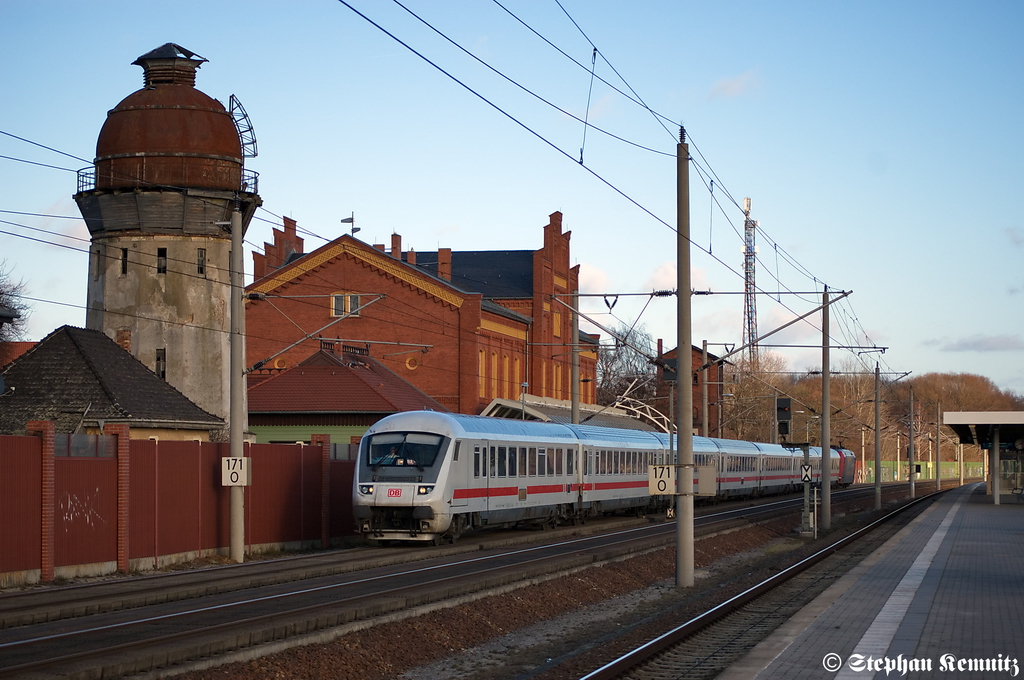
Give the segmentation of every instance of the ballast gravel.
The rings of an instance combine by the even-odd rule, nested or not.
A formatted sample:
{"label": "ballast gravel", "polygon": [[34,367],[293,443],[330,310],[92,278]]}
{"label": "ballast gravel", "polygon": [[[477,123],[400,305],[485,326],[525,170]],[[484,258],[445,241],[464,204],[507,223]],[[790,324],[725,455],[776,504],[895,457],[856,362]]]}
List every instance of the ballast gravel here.
{"label": "ballast gravel", "polygon": [[[175,676],[189,680],[573,680],[660,633],[666,619],[687,620],[816,550],[815,544],[795,536],[792,519],[781,519],[699,539],[695,542],[696,587],[675,589],[675,548],[668,548],[462,605],[349,633],[327,644],[307,645],[253,660]],[[869,500],[834,506],[834,534],[845,533],[868,519]]]}
{"label": "ballast gravel", "polygon": [[[658,612],[661,607],[678,601],[682,592],[693,598],[693,592],[674,589],[675,549],[671,548],[594,568],[508,593],[397,622],[386,623],[345,635],[332,642],[295,648],[262,658],[175,676],[187,680],[267,680],[271,679],[336,680],[474,680],[529,677],[553,671],[563,658]],[[792,520],[769,523],[697,540],[695,551],[699,591],[717,590],[716,582],[750,562],[804,545],[792,537]]]}

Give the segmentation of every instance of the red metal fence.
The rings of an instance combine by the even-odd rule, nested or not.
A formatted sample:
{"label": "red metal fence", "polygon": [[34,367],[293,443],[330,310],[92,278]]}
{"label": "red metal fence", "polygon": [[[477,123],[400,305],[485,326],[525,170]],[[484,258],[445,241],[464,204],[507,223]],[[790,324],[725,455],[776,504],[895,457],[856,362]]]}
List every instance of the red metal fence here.
{"label": "red metal fence", "polygon": [[[0,585],[51,579],[60,568],[83,569],[92,573],[158,566],[167,561],[225,550],[230,545],[229,488],[221,486],[221,458],[229,455],[230,444],[144,440],[117,441],[120,446],[93,446],[91,455],[60,443],[55,457],[51,423],[33,422],[38,433],[28,436],[0,436]],[[329,437],[316,437],[313,445],[246,445],[243,454],[251,459],[252,483],[245,492],[246,546],[300,545],[326,547],[333,540],[354,535],[351,500],[354,461],[330,460]],[[128,437],[126,427],[117,436]]]}

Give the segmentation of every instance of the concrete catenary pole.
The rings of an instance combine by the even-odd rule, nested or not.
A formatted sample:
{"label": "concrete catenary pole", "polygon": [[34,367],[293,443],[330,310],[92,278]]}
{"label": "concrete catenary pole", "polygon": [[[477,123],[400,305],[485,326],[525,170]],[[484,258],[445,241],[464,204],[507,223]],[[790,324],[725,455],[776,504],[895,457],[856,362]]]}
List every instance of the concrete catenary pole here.
{"label": "concrete catenary pole", "polygon": [[912,500],[916,497],[915,480],[915,428],[914,415],[915,409],[913,391],[912,385],[909,389],[910,409],[910,417],[908,429],[908,459],[909,495]]}
{"label": "concrete catenary pole", "polygon": [[874,477],[875,497],[874,510],[880,510],[882,506],[881,477],[881,469],[882,435],[881,427],[880,370],[878,362],[876,362],[874,404],[875,408],[874,413],[875,420],[874,425],[875,436],[874,449]]}
{"label": "concrete catenary pole", "polygon": [[831,525],[831,445],[830,420],[831,416],[830,395],[830,359],[829,306],[829,294],[826,286],[823,296],[822,321],[822,385],[821,420],[821,494],[822,498],[821,521],[821,530],[828,531]]}
{"label": "concrete catenary pole", "polygon": [[[244,375],[244,324],[243,231],[241,214],[236,204],[231,216],[231,240],[232,244],[230,280],[231,296],[230,303],[231,325],[230,348],[230,403],[229,407],[230,417],[229,429],[231,457],[241,458],[244,454],[243,441],[247,421]],[[244,562],[245,549],[244,522],[244,486],[232,486],[230,493],[230,559],[238,563]]]}
{"label": "concrete catenary pole", "polygon": [[579,317],[578,312],[579,298],[578,289],[574,289],[572,293],[572,330],[571,339],[572,343],[571,356],[571,422],[575,424],[580,424],[580,357],[579,334]]}
{"label": "concrete catenary pole", "polygon": [[680,128],[680,140],[677,146],[677,381],[679,388],[677,409],[678,447],[678,463],[685,467],[677,467],[677,490],[679,494],[676,499],[677,544],[676,587],[690,587],[694,585],[694,515],[692,414],[693,410],[692,361],[690,242],[688,171],[689,157],[684,128]]}
{"label": "concrete catenary pole", "polygon": [[[708,379],[715,373],[708,368],[705,368],[701,377],[701,396],[702,400],[701,413],[702,417],[701,430],[702,437],[709,437],[709,416],[708,412],[709,404]],[[707,340],[702,340],[702,367],[708,367],[708,357]]]}
{"label": "concrete catenary pole", "polygon": [[991,462],[990,467],[992,483],[992,492],[994,500],[994,505],[1000,505],[1000,496],[1001,492],[1000,485],[1000,429],[998,425],[994,425],[992,429],[991,458]]}
{"label": "concrete catenary pole", "polygon": [[963,486],[964,482],[964,470],[963,449],[963,445],[959,441],[956,445],[956,454],[958,465],[959,486]]}
{"label": "concrete catenary pole", "polygon": [[935,442],[935,451],[936,471],[935,475],[936,483],[936,492],[941,488],[941,464],[942,460],[941,455],[941,402],[937,400],[936,407],[936,419]]}

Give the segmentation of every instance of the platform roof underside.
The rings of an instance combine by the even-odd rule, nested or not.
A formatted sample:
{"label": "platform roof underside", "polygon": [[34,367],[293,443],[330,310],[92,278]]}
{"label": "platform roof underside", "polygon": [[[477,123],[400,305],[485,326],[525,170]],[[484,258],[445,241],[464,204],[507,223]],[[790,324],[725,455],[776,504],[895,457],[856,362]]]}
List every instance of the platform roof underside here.
{"label": "platform roof underside", "polygon": [[980,412],[947,412],[943,414],[943,422],[957,433],[961,443],[987,445],[992,443],[995,430],[998,426],[999,440],[1002,444],[1009,443],[1015,443],[1024,441],[1024,412],[1018,411],[982,411]]}

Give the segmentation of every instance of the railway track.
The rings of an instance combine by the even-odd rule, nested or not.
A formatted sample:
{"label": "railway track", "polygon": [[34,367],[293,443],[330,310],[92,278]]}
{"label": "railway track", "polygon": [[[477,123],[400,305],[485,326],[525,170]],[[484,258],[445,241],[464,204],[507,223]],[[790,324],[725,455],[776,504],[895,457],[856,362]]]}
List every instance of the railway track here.
{"label": "railway track", "polygon": [[[235,650],[289,640],[328,639],[338,634],[338,626],[365,625],[372,618],[469,600],[662,547],[675,539],[672,523],[642,525],[587,537],[571,536],[540,545],[495,548],[488,545],[517,540],[500,533],[440,550],[421,549],[351,551],[162,576],[121,580],[71,588],[45,589],[0,596],[0,618],[6,627],[0,631],[0,677],[115,677],[188,662]],[[791,512],[801,499],[775,500],[748,507],[710,508],[696,521],[700,535]],[[874,492],[854,489],[843,493],[849,496]]]}
{"label": "railway track", "polygon": [[900,528],[904,524],[894,525],[889,521],[902,514],[916,515],[942,491],[935,491],[904,505],[867,526],[831,543],[806,558],[683,623],[672,628],[583,676],[580,680],[659,680],[664,678],[695,680],[715,677],[756,645],[839,578],[859,563]]}

